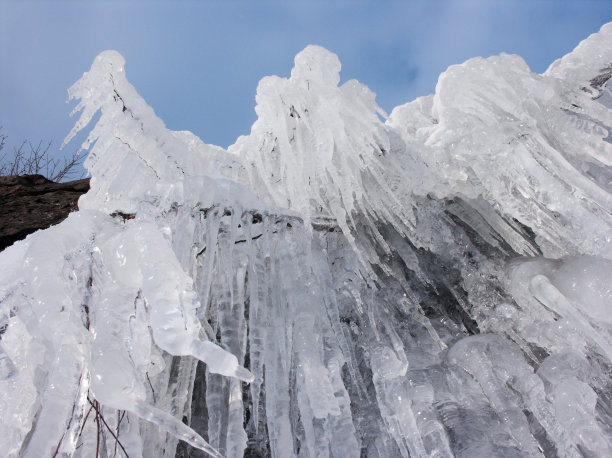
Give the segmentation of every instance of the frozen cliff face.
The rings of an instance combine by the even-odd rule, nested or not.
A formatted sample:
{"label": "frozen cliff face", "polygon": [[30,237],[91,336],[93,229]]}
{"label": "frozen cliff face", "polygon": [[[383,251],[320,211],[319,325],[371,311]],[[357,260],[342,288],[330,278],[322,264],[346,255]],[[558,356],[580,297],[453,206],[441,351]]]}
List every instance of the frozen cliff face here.
{"label": "frozen cliff face", "polygon": [[541,75],[533,74],[519,57],[503,55],[452,66],[441,76],[435,94],[396,108],[388,118],[376,105],[373,92],[354,80],[339,85],[340,62],[333,53],[312,45],[298,55],[290,78],[264,77],[256,93],[258,119],[250,132],[227,150],[205,144],[189,132],[169,132],[126,79],[122,56],[107,50],[69,91],[82,115],[67,140],[101,113],[84,146],[90,150],[86,165],[92,175],[91,190],[79,200],[80,210],[58,226],[33,234],[0,255],[0,415],[0,449],[8,456],[180,456],[558,456],[612,456],[612,183],[611,111],[606,96],[612,53],[612,27],[608,24]]}

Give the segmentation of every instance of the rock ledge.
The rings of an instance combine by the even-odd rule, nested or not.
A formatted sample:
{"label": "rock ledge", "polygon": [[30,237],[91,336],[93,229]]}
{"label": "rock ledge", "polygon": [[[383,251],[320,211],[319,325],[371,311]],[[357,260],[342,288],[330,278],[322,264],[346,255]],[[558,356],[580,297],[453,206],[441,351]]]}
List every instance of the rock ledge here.
{"label": "rock ledge", "polygon": [[89,178],[63,183],[55,183],[40,175],[25,175],[21,176],[10,176],[0,177],[0,251],[17,241],[23,239],[29,234],[59,223],[65,219],[71,211],[77,210],[78,197],[90,189]]}

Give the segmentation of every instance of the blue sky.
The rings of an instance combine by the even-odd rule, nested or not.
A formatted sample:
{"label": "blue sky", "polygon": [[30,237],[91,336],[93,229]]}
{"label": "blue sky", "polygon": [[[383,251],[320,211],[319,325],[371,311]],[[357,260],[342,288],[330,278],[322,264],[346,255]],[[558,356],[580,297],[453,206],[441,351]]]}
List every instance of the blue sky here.
{"label": "blue sky", "polygon": [[[475,56],[487,56],[504,52],[520,54],[535,72],[543,72],[553,60],[572,50],[582,40],[612,19],[612,0],[416,1],[230,1],[67,1],[0,0],[0,124],[10,150],[24,140],[51,142],[55,152],[76,119],[67,117],[74,103],[66,105],[66,89],[88,69],[95,56],[104,49],[116,49],[125,56],[127,77],[171,130],[191,130],[206,142],[228,147],[240,134],[247,134],[255,120],[254,101],[257,82],[266,74],[289,75],[295,54],[309,44],[319,44],[338,54],[342,63],[342,80],[357,78],[376,92],[379,105],[388,112],[395,106],[433,92],[439,74],[449,66]],[[78,138],[66,147],[70,153],[79,147]]]}

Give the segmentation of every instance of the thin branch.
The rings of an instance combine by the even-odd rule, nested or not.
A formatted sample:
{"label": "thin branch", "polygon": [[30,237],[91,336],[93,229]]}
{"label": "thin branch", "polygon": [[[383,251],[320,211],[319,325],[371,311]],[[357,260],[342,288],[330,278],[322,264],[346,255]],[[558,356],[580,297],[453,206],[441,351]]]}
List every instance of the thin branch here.
{"label": "thin branch", "polygon": [[81,433],[80,431],[79,436],[81,435],[88,418],[93,408],[93,404],[88,411],[85,417],[81,428]]}
{"label": "thin branch", "polygon": [[[119,410],[117,411],[117,415],[118,421],[116,431],[116,437],[118,438],[120,433],[119,431],[121,423],[126,413],[125,409],[121,415]],[[117,452],[117,450],[118,440],[116,440],[115,443],[114,452],[114,456],[116,456]]]}
{"label": "thin branch", "polygon": [[[102,421],[102,422],[107,429],[119,445],[127,458],[130,458],[121,442],[119,441],[118,437],[109,426],[100,412],[99,407],[99,403],[96,401],[93,402],[88,398],[89,403],[94,407],[97,413],[97,414],[96,418]],[[95,402],[95,407],[94,405]]]}
{"label": "thin branch", "polygon": [[[88,399],[88,400],[92,405],[96,411],[96,415],[95,420],[97,424],[97,432],[96,449],[95,458],[99,458],[100,437],[100,418],[99,409]],[[96,403],[97,405],[97,401],[95,401]]]}
{"label": "thin branch", "polygon": [[153,400],[154,404],[156,403],[155,392],[154,390],[147,371],[145,374],[149,384],[152,391]]}
{"label": "thin branch", "polygon": [[[77,152],[60,160],[52,158],[50,152],[52,141],[43,146],[42,141],[35,145],[25,139],[18,148],[15,148],[11,156],[6,152],[0,155],[0,176],[23,175],[39,174],[43,175],[52,181],[56,182],[70,178],[82,178],[84,174],[80,169],[85,157]],[[6,135],[5,135],[0,134],[0,151],[4,150]]]}

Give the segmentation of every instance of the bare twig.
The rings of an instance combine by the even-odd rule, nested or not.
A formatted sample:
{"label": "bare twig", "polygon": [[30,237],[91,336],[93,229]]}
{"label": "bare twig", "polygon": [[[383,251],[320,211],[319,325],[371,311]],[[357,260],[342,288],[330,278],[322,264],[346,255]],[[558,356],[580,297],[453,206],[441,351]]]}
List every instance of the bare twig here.
{"label": "bare twig", "polygon": [[126,412],[125,409],[122,414],[118,409],[117,414],[117,416],[118,420],[116,430],[116,437],[114,449],[114,456],[118,455],[117,454],[117,449],[119,433],[120,426]]}
{"label": "bare twig", "polygon": [[96,403],[95,407],[94,404],[88,399],[88,400],[94,408],[96,412],[96,416],[95,419],[97,426],[96,450],[95,457],[95,458],[99,458],[100,438],[100,416],[98,406],[97,408],[97,401],[93,401]]}
{"label": "bare twig", "polygon": [[88,411],[86,415],[82,424],[81,431],[79,434],[79,435],[83,433],[82,432],[89,416],[89,415],[93,409],[93,404]]}
{"label": "bare twig", "polygon": [[[118,445],[122,448],[121,449],[127,458],[130,458],[121,442],[118,438],[118,433],[117,436],[107,423],[104,418],[100,411],[98,401],[92,401],[88,398],[89,403],[93,406],[96,411],[96,420],[99,424],[100,420],[106,428],[113,437]],[[99,443],[99,435],[100,431],[98,428],[98,441]],[[98,455],[98,450],[96,452],[96,458]],[[96,447],[98,448],[98,443]]]}
{"label": "bare twig", "polygon": [[0,133],[0,176],[21,175],[40,174],[55,182],[63,180],[83,177],[84,173],[79,170],[79,166],[83,163],[84,157],[77,152],[61,160],[52,158],[49,151],[52,143],[50,142],[43,146],[42,141],[35,145],[26,140],[9,155],[7,152],[1,153],[4,148],[7,136]]}
{"label": "bare twig", "polygon": [[148,374],[148,370],[145,374],[149,384],[152,391],[153,402],[156,403],[155,392]]}

